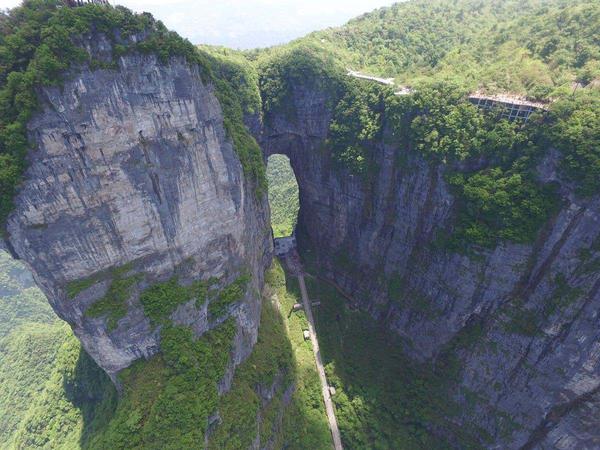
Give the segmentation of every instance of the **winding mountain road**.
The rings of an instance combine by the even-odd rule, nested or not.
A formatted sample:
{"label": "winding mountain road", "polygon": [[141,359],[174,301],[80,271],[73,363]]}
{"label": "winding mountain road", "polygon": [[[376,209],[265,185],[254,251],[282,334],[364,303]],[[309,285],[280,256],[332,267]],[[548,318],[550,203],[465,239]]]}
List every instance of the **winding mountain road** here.
{"label": "winding mountain road", "polygon": [[343,449],[339,430],[329,389],[322,360],[321,358],[311,306],[308,296],[303,273],[302,270],[298,270],[297,274],[299,282],[304,308],[308,322],[309,332],[318,372],[322,387],[322,392],[335,450],[341,450]]}

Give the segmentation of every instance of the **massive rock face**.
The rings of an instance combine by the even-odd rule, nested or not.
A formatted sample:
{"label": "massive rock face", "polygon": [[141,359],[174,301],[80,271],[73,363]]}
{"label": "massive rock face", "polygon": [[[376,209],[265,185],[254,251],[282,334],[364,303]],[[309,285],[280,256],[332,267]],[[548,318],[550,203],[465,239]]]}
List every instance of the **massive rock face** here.
{"label": "massive rock face", "polygon": [[[300,187],[300,210],[297,229],[300,249],[307,261],[312,261],[318,274],[338,286],[356,306],[363,308],[403,337],[407,352],[418,360],[435,361],[451,353],[459,358],[462,369],[453,396],[461,409],[457,422],[478,428],[477,436],[489,435],[484,445],[494,448],[597,448],[600,444],[597,417],[600,383],[600,198],[579,199],[562,183],[563,207],[540,233],[534,245],[503,244],[490,251],[480,251],[471,257],[446,251],[433,246],[437,231],[450,225],[455,201],[444,180],[444,167],[430,165],[415,154],[403,164],[397,164],[394,145],[381,143],[374,150],[379,175],[368,183],[334,166],[325,144],[332,115],[330,94],[306,83],[292,87],[288,107],[294,114],[268,113],[259,138],[267,154],[282,153],[289,156]],[[556,165],[560,155],[551,149],[537,171],[544,181],[557,180]]]}
{"label": "massive rock face", "polygon": [[[338,286],[354,304],[366,310],[404,338],[406,351],[417,360],[435,361],[453,353],[462,367],[452,395],[462,411],[454,420],[488,434],[486,445],[495,448],[592,448],[600,446],[596,413],[600,408],[600,198],[579,199],[562,183],[563,206],[531,245],[506,244],[469,256],[442,250],[433,245],[437,232],[451,224],[455,201],[444,180],[444,167],[430,165],[417,155],[398,165],[393,144],[383,142],[373,149],[380,173],[368,183],[334,166],[326,146],[332,103],[328,93],[305,84],[293,87],[287,108],[295,114],[268,114],[263,126],[255,120],[252,127],[266,154],[281,153],[289,156],[300,187],[299,246],[321,276]],[[61,87],[41,89],[42,109],[28,125],[35,150],[30,153],[30,165],[7,225],[9,247],[13,254],[27,263],[58,315],[69,322],[91,356],[113,377],[137,359],[155,354],[160,348],[160,327],[152,327],[139,300],[140,293],[153,283],[178,275],[181,284],[217,277],[225,285],[247,268],[252,276],[244,301],[228,309],[238,326],[233,357],[223,388],[231,381],[232,368],[249,354],[257,336],[264,268],[271,258],[266,196],[258,199],[224,130],[222,111],[211,87],[203,82],[198,70],[177,57],[163,64],[153,56],[132,55],[120,58],[116,69],[77,68]],[[141,275],[129,289],[126,313],[112,330],[105,318],[86,315],[88,308],[105,296],[117,271]],[[193,301],[180,306],[171,316],[174,323],[190,325],[198,336],[217,324],[207,314],[207,304],[197,307]],[[544,181],[556,180],[559,154],[551,149],[537,172]],[[89,44],[100,57],[110,54],[110,44],[100,37]],[[69,289],[77,280],[84,289]]]}
{"label": "massive rock face", "polygon": [[[229,310],[238,324],[232,365],[247,357],[256,341],[264,270],[270,261],[271,244],[266,195],[258,199],[252,183],[244,178],[242,166],[223,127],[223,113],[211,86],[204,83],[197,67],[190,67],[183,58],[175,58],[161,64],[155,56],[132,55],[119,58],[117,68],[108,70],[74,69],[63,86],[39,91],[42,108],[29,124],[29,133],[35,148],[30,154],[30,165],[7,225],[8,241],[14,255],[26,262],[58,315],[70,324],[90,355],[111,377],[137,359],[155,354],[160,348],[160,328],[152,327],[138,299],[142,289],[177,274],[182,285],[216,276],[225,285],[247,269],[252,275],[244,301]],[[142,275],[130,289],[126,313],[113,331],[104,317],[92,318],[85,314],[87,308],[105,295],[115,271]],[[197,308],[192,301],[179,307],[172,315],[173,323],[191,325],[198,337],[212,326],[206,304]],[[110,57],[110,44],[100,36],[87,43],[100,59]],[[70,299],[66,289],[75,281],[95,276],[99,279]]]}

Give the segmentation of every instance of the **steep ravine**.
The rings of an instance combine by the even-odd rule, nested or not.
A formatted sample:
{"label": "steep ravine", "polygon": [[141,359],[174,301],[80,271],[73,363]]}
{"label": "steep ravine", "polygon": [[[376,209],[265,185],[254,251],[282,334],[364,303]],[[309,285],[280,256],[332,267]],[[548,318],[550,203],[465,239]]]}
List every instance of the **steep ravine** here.
{"label": "steep ravine", "polygon": [[469,255],[439,249],[435,241],[438,231],[447,230],[452,222],[455,201],[444,178],[444,167],[428,163],[415,153],[400,164],[395,157],[397,150],[388,138],[373,148],[378,174],[368,183],[335,165],[326,143],[332,111],[331,91],[307,82],[294,85],[285,101],[286,109],[267,111],[264,130],[256,134],[267,155],[281,153],[289,157],[300,187],[300,210],[297,229],[300,250],[313,272],[338,287],[355,307],[361,307],[404,338],[406,352],[417,361],[439,362],[457,357],[461,368],[451,395],[461,411],[451,420],[470,429],[482,445],[492,448],[597,448],[600,444],[596,419],[587,416],[598,409],[600,329],[597,324],[600,310],[600,197],[580,199],[558,177],[556,168],[560,153],[550,149],[537,171],[542,181],[560,180],[562,207],[540,232],[534,245],[504,243],[491,250],[479,250]]}
{"label": "steep ravine", "polygon": [[[253,183],[245,179],[242,167],[223,126],[223,113],[212,86],[203,81],[198,67],[187,64],[183,58],[172,58],[164,64],[152,55],[133,54],[119,58],[117,69],[93,70],[86,66],[72,69],[63,86],[39,89],[41,109],[28,124],[29,136],[36,149],[30,153],[30,164],[7,225],[8,242],[13,254],[29,265],[37,282],[60,317],[69,323],[89,354],[111,377],[140,357],[148,358],[159,350],[160,327],[152,326],[139,301],[140,292],[154,283],[176,275],[182,285],[215,277],[224,286],[248,269],[251,276],[243,301],[228,311],[236,319],[237,327],[232,362],[237,365],[249,354],[256,341],[264,270],[270,262],[270,235],[266,195],[257,197]],[[119,276],[139,275],[128,289],[126,313],[112,330],[105,317],[90,317],[85,310],[104,296],[119,272]],[[193,300],[179,306],[171,316],[173,323],[191,326],[198,337],[212,326],[206,304],[196,307]],[[97,36],[88,44],[99,58],[112,58],[109,40]],[[79,282],[84,289],[72,289],[73,282]]]}
{"label": "steep ravine", "polygon": [[[429,163],[415,153],[400,163],[393,142],[380,142],[373,149],[379,173],[368,183],[335,165],[326,144],[333,106],[327,90],[304,83],[292,87],[285,112],[268,111],[262,124],[254,116],[251,129],[265,152],[287,154],[295,171],[300,189],[299,248],[310,270],[342,290],[353,307],[360,307],[403,337],[406,351],[415,361],[458,362],[451,398],[459,405],[453,423],[490,448],[594,448],[600,445],[595,412],[599,410],[600,198],[579,199],[558,176],[556,168],[560,154],[550,148],[537,173],[543,181],[559,180],[563,204],[531,245],[505,243],[493,249],[464,254],[438,248],[435,237],[450,226],[456,204],[444,178],[444,166]],[[264,271],[272,259],[267,199],[246,176],[224,127],[224,116],[212,85],[203,80],[198,68],[175,56],[166,61],[133,52],[117,59],[117,68],[92,69],[86,65],[71,69],[63,86],[39,88],[41,108],[27,126],[33,145],[28,169],[7,224],[7,244],[13,254],[27,264],[58,315],[69,323],[91,357],[116,381],[119,371],[159,352],[161,327],[151,322],[139,299],[144,289],[175,276],[182,286],[213,279],[223,288],[246,272],[251,277],[242,300],[227,306],[224,316],[210,317],[209,304],[190,300],[180,305],[169,315],[172,323],[190,326],[197,338],[232,315],[236,328],[231,360],[220,390],[227,391],[236,365],[249,355],[257,338]],[[115,294],[110,287],[126,278],[126,309],[114,319],[87,314],[90,307]],[[111,42],[96,35],[87,46],[101,60],[111,61]],[[446,437],[460,447],[461,441],[451,434]]]}

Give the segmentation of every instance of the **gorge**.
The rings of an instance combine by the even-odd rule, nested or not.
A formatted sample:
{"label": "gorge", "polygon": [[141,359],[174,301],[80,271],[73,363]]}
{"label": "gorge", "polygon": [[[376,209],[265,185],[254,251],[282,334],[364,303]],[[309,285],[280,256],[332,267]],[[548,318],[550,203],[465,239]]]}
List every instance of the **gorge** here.
{"label": "gorge", "polygon": [[[310,414],[295,426],[316,437],[312,447],[286,436],[297,417],[294,395],[310,391],[302,378],[305,343],[295,344],[289,333],[297,325],[285,310],[296,289],[274,261],[264,166],[270,155],[287,155],[297,179],[300,205],[296,229],[299,253],[311,278],[308,290],[332,299],[316,319],[325,332],[360,316],[365,329],[390,345],[393,359],[417,368],[404,401],[415,401],[387,412],[394,432],[361,440],[343,419],[339,427],[346,448],[442,448],[597,448],[600,401],[599,321],[600,303],[600,199],[597,171],[599,129],[598,90],[591,81],[575,96],[557,99],[547,115],[537,115],[525,124],[500,118],[502,112],[480,110],[467,101],[470,88],[442,77],[415,83],[415,92],[399,98],[391,88],[347,77],[343,50],[332,54],[328,34],[253,55],[194,47],[147,15],[135,15],[124,8],[94,5],[63,9],[58,2],[30,3],[15,12],[1,44],[8,48],[23,15],[39,10],[37,48],[0,67],[3,85],[0,147],[2,154],[3,244],[13,257],[24,262],[59,317],[68,323],[90,357],[111,379],[118,392],[105,418],[80,445],[86,448],[328,448],[318,437],[324,432]],[[71,53],[78,55],[66,68],[52,62]],[[66,34],[72,43],[64,49],[57,38]],[[328,361],[335,347],[327,343],[323,351]],[[327,377],[341,378],[332,364]],[[374,428],[366,417],[359,430]]]}

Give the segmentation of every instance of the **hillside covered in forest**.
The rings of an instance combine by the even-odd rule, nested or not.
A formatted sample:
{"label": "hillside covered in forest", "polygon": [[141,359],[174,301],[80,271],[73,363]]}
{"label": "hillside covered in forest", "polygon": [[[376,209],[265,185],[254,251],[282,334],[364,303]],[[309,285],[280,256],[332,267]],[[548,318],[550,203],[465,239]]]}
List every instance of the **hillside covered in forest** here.
{"label": "hillside covered in forest", "polygon": [[543,99],[572,93],[575,82],[585,86],[600,79],[600,13],[596,2],[588,0],[525,0],[452,0],[417,1],[400,2],[389,8],[383,8],[354,19],[343,27],[314,33],[301,41],[314,43],[342,56],[344,63],[350,67],[396,78],[400,84],[413,85],[426,77],[465,84],[468,88],[512,92]]}

